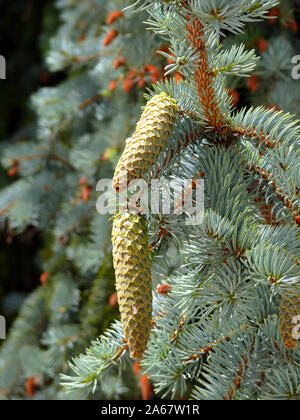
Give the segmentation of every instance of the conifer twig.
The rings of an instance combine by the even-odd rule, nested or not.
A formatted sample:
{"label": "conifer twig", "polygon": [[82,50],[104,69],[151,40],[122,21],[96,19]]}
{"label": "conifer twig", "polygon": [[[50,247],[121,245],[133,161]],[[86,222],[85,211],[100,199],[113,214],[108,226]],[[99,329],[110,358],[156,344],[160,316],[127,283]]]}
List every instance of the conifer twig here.
{"label": "conifer twig", "polygon": [[238,134],[242,136],[246,136],[252,138],[254,138],[265,145],[265,147],[273,149],[276,147],[276,143],[275,138],[270,138],[270,134],[269,133],[265,133],[262,129],[257,132],[255,128],[239,126],[234,128],[233,128],[232,132],[234,133],[232,134]]}
{"label": "conifer twig", "polygon": [[78,106],[78,110],[82,110],[86,108],[94,103],[99,101],[101,99],[101,95],[100,94],[96,94],[96,95],[84,101]]}
{"label": "conifer twig", "polygon": [[282,203],[289,211],[291,215],[297,215],[299,210],[298,207],[294,207],[292,200],[283,195],[283,191],[277,189],[277,185],[276,181],[270,172],[268,172],[263,168],[257,165],[248,165],[247,168],[261,178],[269,185],[272,187],[277,197]]}
{"label": "conifer twig", "polygon": [[0,210],[0,216],[4,215],[6,213],[10,210],[15,206],[17,202],[15,200],[14,202],[10,204],[6,207]]}
{"label": "conifer twig", "polygon": [[254,348],[255,343],[255,339],[254,339],[251,344],[251,349],[250,347],[249,355],[246,354],[242,357],[242,361],[236,373],[236,375],[233,380],[233,384],[231,388],[227,391],[227,396],[224,397],[224,400],[232,400],[234,392],[240,388],[243,376],[248,368],[249,357],[252,355]]}
{"label": "conifer twig", "polygon": [[128,344],[121,346],[116,354],[112,360],[114,362],[118,361],[118,360],[123,354],[123,353],[129,349]]}
{"label": "conifer twig", "polygon": [[204,29],[199,19],[196,18],[192,19],[188,14],[187,21],[188,39],[198,52],[199,60],[199,64],[194,66],[194,77],[198,92],[199,98],[205,114],[205,117],[209,124],[214,130],[219,131],[227,125],[228,125],[224,119],[224,117],[221,113],[216,96],[213,85],[215,75],[210,70],[208,62],[208,58],[206,50],[206,46],[204,38]]}

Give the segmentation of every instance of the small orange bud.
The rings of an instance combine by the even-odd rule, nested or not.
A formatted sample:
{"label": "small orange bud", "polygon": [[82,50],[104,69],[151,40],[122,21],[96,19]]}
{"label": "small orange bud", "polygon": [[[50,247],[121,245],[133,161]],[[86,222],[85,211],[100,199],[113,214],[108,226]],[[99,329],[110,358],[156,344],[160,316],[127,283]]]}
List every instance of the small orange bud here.
{"label": "small orange bud", "polygon": [[15,160],[10,160],[12,161],[14,166],[10,169],[9,168],[8,175],[8,176],[13,177],[17,175],[18,174],[19,166],[19,162]]}
{"label": "small orange bud", "polygon": [[50,273],[48,272],[43,272],[40,277],[40,283],[43,285],[47,284],[47,281],[50,275]]}
{"label": "small orange bud", "polygon": [[18,167],[15,167],[11,168],[8,172],[8,176],[13,177],[17,175],[18,171]]}
{"label": "small orange bud", "polygon": [[142,400],[149,400],[152,394],[152,387],[146,374],[142,375],[141,374],[140,381],[142,397]]}
{"label": "small orange bud", "polygon": [[256,92],[258,89],[258,80],[257,76],[254,75],[252,76],[248,79],[248,86],[251,91]]}
{"label": "small orange bud", "polygon": [[147,64],[144,68],[146,72],[151,73],[155,73],[155,74],[159,73],[159,70],[155,65]]}
{"label": "small orange bud", "polygon": [[268,46],[268,41],[263,38],[259,38],[257,41],[258,48],[260,52],[261,53],[265,52],[267,50]]}
{"label": "small orange bud", "polygon": [[150,78],[151,83],[156,83],[159,79],[159,74],[152,74],[151,73]]}
{"label": "small orange bud", "polygon": [[229,95],[231,96],[233,105],[237,105],[240,99],[239,93],[235,90],[233,89],[229,89],[228,92]]}
{"label": "small orange bud", "polygon": [[277,19],[275,18],[280,16],[280,9],[276,7],[276,8],[271,9],[268,14],[268,16],[273,17],[267,21],[270,21],[268,22],[272,24],[276,23]]}
{"label": "small orange bud", "polygon": [[129,93],[131,91],[135,84],[135,82],[132,76],[128,75],[124,80],[123,85],[123,90],[127,93]]}
{"label": "small orange bud", "polygon": [[112,30],[108,32],[103,41],[103,46],[107,46],[115,39],[118,34],[119,33],[115,30]]}
{"label": "small orange bud", "polygon": [[87,37],[83,34],[81,35],[77,38],[77,42],[79,43],[85,40],[86,38]]}
{"label": "small orange bud", "polygon": [[106,162],[109,160],[108,154],[108,150],[105,150],[103,154],[101,156],[101,158],[100,156],[101,161]]}
{"label": "small orange bud", "polygon": [[289,27],[293,30],[291,31],[297,32],[298,30],[298,25],[296,21],[292,19],[290,19],[288,23]]}
{"label": "small orange bud", "polygon": [[164,238],[167,234],[167,233],[166,229],[162,228],[161,228],[158,233],[158,237],[159,239],[163,236]]}
{"label": "small orange bud", "polygon": [[275,111],[280,111],[280,108],[278,106],[274,105],[270,105],[265,109],[269,110],[273,109]]}
{"label": "small orange bud", "polygon": [[109,90],[112,92],[116,89],[117,85],[117,81],[115,80],[111,80],[109,84]]}
{"label": "small orange bud", "polygon": [[167,59],[168,64],[173,64],[175,62],[175,58],[174,54],[170,53],[168,54],[171,55],[173,58],[174,56],[174,59],[170,58]]}
{"label": "small orange bud", "polygon": [[132,366],[133,368],[134,375],[137,376],[139,375],[141,368],[139,362],[134,362]]}
{"label": "small orange bud", "polygon": [[172,288],[169,284],[162,284],[164,285],[160,285],[157,289],[157,291],[159,294],[166,295],[170,293]]}
{"label": "small orange bud", "polygon": [[126,64],[126,61],[124,57],[117,57],[115,60],[113,65],[114,69],[118,69],[120,67]]}
{"label": "small orange bud", "polygon": [[300,228],[300,215],[297,215],[294,220],[295,224],[299,226]]}
{"label": "small orange bud", "polygon": [[147,72],[151,75],[150,76],[151,83],[154,83],[158,81],[160,76],[160,74],[159,70],[155,65],[147,64],[144,68],[146,72]]}
{"label": "small orange bud", "polygon": [[87,181],[88,181],[86,177],[82,177],[81,179],[80,177],[79,184],[81,186],[82,186],[86,185]]}
{"label": "small orange bud", "polygon": [[118,19],[124,16],[123,12],[120,10],[116,10],[112,12],[111,12],[108,17],[106,22],[108,26],[112,24]]}
{"label": "small orange bud", "polygon": [[35,392],[35,388],[39,383],[39,381],[37,377],[30,377],[26,379],[25,389],[26,393],[27,394],[29,398],[33,398]]}
{"label": "small orange bud", "polygon": [[138,82],[138,87],[141,88],[141,89],[145,87],[146,83],[143,77],[140,77],[140,78]]}
{"label": "small orange bud", "polygon": [[136,69],[133,68],[129,70],[128,75],[129,76],[132,78],[134,78],[135,77],[137,72]]}
{"label": "small orange bud", "polygon": [[82,201],[85,203],[87,203],[89,201],[92,189],[92,187],[87,185],[86,185],[82,187],[81,196]]}
{"label": "small orange bud", "polygon": [[116,307],[118,302],[117,297],[117,293],[115,293],[111,295],[109,299],[109,306],[114,307]]}
{"label": "small orange bud", "polygon": [[180,80],[184,79],[183,78],[183,75],[181,73],[177,72],[175,72],[174,77],[174,78],[177,84]]}
{"label": "small orange bud", "polygon": [[169,46],[168,45],[164,45],[160,47],[158,51],[165,52],[165,53],[169,53]]}

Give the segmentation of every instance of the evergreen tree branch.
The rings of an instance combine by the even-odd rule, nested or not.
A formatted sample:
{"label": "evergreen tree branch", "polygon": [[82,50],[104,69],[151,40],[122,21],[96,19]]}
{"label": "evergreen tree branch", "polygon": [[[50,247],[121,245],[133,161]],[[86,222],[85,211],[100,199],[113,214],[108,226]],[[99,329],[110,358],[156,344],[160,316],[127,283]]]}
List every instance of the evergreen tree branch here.
{"label": "evergreen tree branch", "polygon": [[284,195],[282,190],[277,188],[277,185],[275,177],[264,169],[257,165],[252,165],[247,167],[251,171],[261,179],[262,179],[264,183],[272,187],[273,190],[276,196],[280,201],[283,205],[283,206],[287,208],[290,214],[294,215],[294,217],[298,214],[299,210],[297,204],[295,205],[294,201],[285,195]]}
{"label": "evergreen tree branch", "polygon": [[205,118],[209,124],[209,126],[218,131],[219,131],[227,124],[220,110],[215,92],[213,86],[213,80],[215,76],[209,67],[204,36],[204,28],[199,20],[188,16],[187,30],[189,34],[188,38],[198,53],[199,62],[198,66],[194,66],[194,75],[195,81],[198,91],[199,99],[204,110]]}

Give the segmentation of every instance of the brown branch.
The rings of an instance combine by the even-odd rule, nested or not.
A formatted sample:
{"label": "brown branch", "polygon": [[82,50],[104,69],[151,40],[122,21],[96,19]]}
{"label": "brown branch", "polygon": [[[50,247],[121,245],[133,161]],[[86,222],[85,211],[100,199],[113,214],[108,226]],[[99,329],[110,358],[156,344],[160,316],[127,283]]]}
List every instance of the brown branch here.
{"label": "brown branch", "polygon": [[127,344],[122,346],[121,346],[118,351],[116,355],[112,360],[115,362],[122,356],[124,352],[128,350],[128,346]]}
{"label": "brown branch", "polygon": [[15,201],[6,207],[0,210],[0,216],[4,215],[6,213],[16,205],[17,201]]}
{"label": "brown branch", "polygon": [[110,51],[109,50],[105,50],[100,52],[88,55],[80,56],[81,57],[76,56],[72,57],[72,61],[76,63],[84,63],[89,61],[94,60],[101,57],[106,55],[110,53]]}
{"label": "brown branch", "polygon": [[[203,130],[198,130],[198,131],[188,134],[183,138],[181,142],[178,143],[177,147],[171,147],[170,150],[170,155],[165,157],[163,165],[161,167],[158,163],[158,171],[156,175],[156,179],[158,177],[162,169],[167,163],[167,162],[173,160],[175,155],[179,155],[180,152],[190,144],[194,143],[198,137],[202,134],[203,134]],[[153,171],[151,177],[153,180],[154,176]]]}
{"label": "brown branch", "polygon": [[277,184],[276,180],[271,179],[274,178],[270,172],[268,172],[264,169],[257,165],[248,165],[247,168],[249,170],[255,174],[259,177],[263,179],[266,183],[272,187],[277,197],[282,203],[289,211],[292,215],[297,215],[299,211],[298,207],[294,207],[293,204],[292,200],[284,196],[284,192],[282,190],[278,190],[277,188]]}
{"label": "brown branch", "polygon": [[211,127],[217,131],[223,131],[224,126],[228,126],[228,133],[229,129],[228,123],[224,118],[220,110],[213,85],[215,75],[214,75],[209,66],[208,59],[204,37],[204,28],[198,18],[194,19],[188,14],[187,18],[188,22],[187,24],[188,38],[191,43],[198,53],[200,63],[194,66],[194,77],[198,92],[199,98],[205,114],[205,117]]}
{"label": "brown branch", "polygon": [[[284,221],[280,222],[277,219],[276,215],[273,211],[274,203],[275,202],[271,201],[267,204],[265,200],[265,197],[263,193],[263,186],[259,186],[259,195],[254,200],[255,203],[259,206],[260,212],[265,221],[266,224],[277,227],[285,223]],[[257,178],[252,184],[248,190],[249,195],[250,194],[254,192],[259,182],[259,181]]]}
{"label": "brown branch", "polygon": [[91,210],[88,211],[88,212],[83,215],[80,219],[72,224],[60,237],[59,240],[61,244],[64,244],[66,240],[66,237],[79,226],[87,219],[91,216]]}
{"label": "brown branch", "polygon": [[39,154],[34,154],[25,156],[17,157],[19,158],[12,159],[12,161],[20,163],[26,161],[37,159],[41,159],[46,158],[58,161],[69,167],[73,170],[76,171],[76,168],[67,160],[61,157],[54,153],[45,154],[43,153],[37,153]]}
{"label": "brown branch", "polygon": [[171,342],[172,344],[177,341],[179,335],[182,331],[185,321],[185,316],[183,315],[180,319],[178,328],[174,329],[173,335],[172,333],[170,337],[171,338]]}
{"label": "brown branch", "polygon": [[240,365],[238,371],[237,369],[236,375],[233,380],[233,384],[230,389],[230,390],[227,391],[227,396],[224,397],[224,400],[232,400],[234,392],[239,389],[240,389],[242,378],[243,380],[243,375],[248,368],[249,357],[252,355],[254,348],[255,340],[253,340],[249,353],[249,355],[245,354]]}
{"label": "brown branch", "polygon": [[272,140],[269,133],[266,133],[261,129],[258,133],[255,128],[239,126],[236,127],[232,129],[233,134],[236,134],[244,136],[244,135],[250,137],[250,138],[254,138],[265,145],[265,147],[273,149],[276,147],[276,142],[274,137]]}
{"label": "brown branch", "polygon": [[51,153],[49,156],[50,159],[58,161],[62,163],[70,168],[74,171],[76,171],[76,168],[67,160],[59,156],[54,153]]}
{"label": "brown branch", "polygon": [[99,94],[98,94],[94,96],[93,97],[88,99],[84,101],[78,106],[78,110],[82,110],[86,108],[94,103],[99,101],[101,99],[101,95]]}
{"label": "brown branch", "polygon": [[205,355],[209,353],[212,349],[224,339],[228,340],[230,338],[226,337],[223,337],[219,339],[214,341],[205,347],[199,350],[198,353],[195,353],[182,361],[186,363],[187,363],[191,361],[195,361],[201,358]]}
{"label": "brown branch", "polygon": [[[184,362],[188,362],[197,360],[207,354],[211,351],[212,351],[215,346],[219,344],[224,340],[228,341],[230,340],[230,336],[222,336],[222,337],[212,342],[205,347],[201,349],[196,353],[195,353],[182,361]],[[235,330],[230,333],[230,335],[234,335],[237,331],[241,331],[249,328],[249,325],[242,325],[236,332]]]}

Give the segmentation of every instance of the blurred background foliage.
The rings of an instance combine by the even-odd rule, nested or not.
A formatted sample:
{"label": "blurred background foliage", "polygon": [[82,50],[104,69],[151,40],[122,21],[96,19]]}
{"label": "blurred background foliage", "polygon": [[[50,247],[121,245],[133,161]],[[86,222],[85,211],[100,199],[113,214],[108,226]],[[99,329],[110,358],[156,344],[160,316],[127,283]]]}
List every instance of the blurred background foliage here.
{"label": "blurred background foliage", "polygon": [[[65,77],[64,72],[49,73],[45,65],[44,55],[48,48],[50,37],[54,35],[58,25],[58,17],[53,0],[16,0],[12,2],[0,0],[0,26],[1,30],[0,45],[0,54],[5,57],[7,79],[0,82],[0,150],[5,141],[16,142],[21,138],[25,139],[34,135],[35,125],[35,115],[30,105],[30,95],[39,88],[45,86],[53,86]],[[25,296],[39,284],[39,274],[35,259],[39,248],[41,244],[38,231],[30,226],[25,232],[18,236],[11,232],[0,231],[0,271],[1,275],[0,290],[0,313],[5,313],[9,323],[17,313]],[[13,181],[0,165],[0,189]]]}

